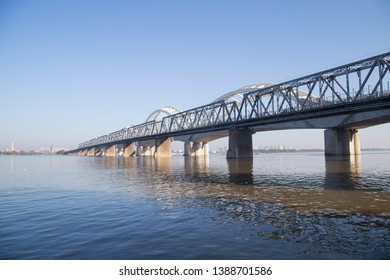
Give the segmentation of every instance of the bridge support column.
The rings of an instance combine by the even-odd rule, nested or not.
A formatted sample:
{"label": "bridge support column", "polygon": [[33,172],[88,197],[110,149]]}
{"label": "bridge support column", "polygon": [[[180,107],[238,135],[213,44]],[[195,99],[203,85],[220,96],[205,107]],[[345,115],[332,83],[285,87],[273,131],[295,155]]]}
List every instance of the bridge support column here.
{"label": "bridge support column", "polygon": [[116,155],[116,145],[114,144],[110,146],[109,146],[105,153],[105,156],[108,157],[115,157]]}
{"label": "bridge support column", "polygon": [[115,155],[118,156],[123,156],[124,148],[124,144],[117,144],[116,147],[116,151]]}
{"label": "bridge support column", "polygon": [[138,144],[136,148],[136,156],[144,156],[144,151],[145,147]]}
{"label": "bridge support column", "polygon": [[163,139],[156,139],[155,141],[154,152],[154,156],[157,157],[171,157],[172,153],[171,145],[171,141],[170,138],[165,138]]}
{"label": "bridge support column", "polygon": [[193,156],[192,149],[192,143],[189,141],[185,141],[184,146],[184,154],[182,155],[187,156]]}
{"label": "bridge support column", "polygon": [[132,143],[124,144],[123,158],[124,157],[132,157],[136,155],[136,146],[134,142]]}
{"label": "bridge support column", "polygon": [[229,131],[229,148],[227,152],[227,157],[228,159],[235,158],[253,158],[253,149],[252,136],[253,132],[251,129],[247,128],[236,128]]}
{"label": "bridge support column", "polygon": [[137,156],[153,156],[154,154],[154,146],[144,146],[138,145],[137,148]]}
{"label": "bridge support column", "polygon": [[202,144],[203,156],[208,157],[209,155],[209,144],[207,142],[203,142]]}
{"label": "bridge support column", "polygon": [[196,142],[186,141],[184,145],[184,156],[191,156],[195,157],[208,156],[209,154],[209,144],[206,142]]}
{"label": "bridge support column", "polygon": [[335,129],[329,129],[325,130],[324,134],[325,144],[325,155],[361,155],[360,139],[360,135],[358,130],[354,129],[349,129],[337,128]]}
{"label": "bridge support column", "polygon": [[103,147],[99,147],[95,148],[94,156],[104,156],[106,151],[106,147],[104,145]]}
{"label": "bridge support column", "polygon": [[89,150],[88,148],[86,155],[89,156],[95,156],[95,148],[90,148]]}

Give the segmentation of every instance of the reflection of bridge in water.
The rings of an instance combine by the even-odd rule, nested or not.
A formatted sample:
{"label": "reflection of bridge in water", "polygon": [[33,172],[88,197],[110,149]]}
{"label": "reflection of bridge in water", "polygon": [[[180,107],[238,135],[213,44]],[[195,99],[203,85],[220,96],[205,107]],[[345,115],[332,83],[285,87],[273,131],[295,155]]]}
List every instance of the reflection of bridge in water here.
{"label": "reflection of bridge in water", "polygon": [[267,83],[251,85],[226,94],[209,104],[185,111],[169,106],[154,112],[148,117],[145,123],[129,127],[82,143],[78,148],[68,152],[68,154],[96,156],[142,156],[171,157],[171,141],[184,141],[185,156],[208,156],[208,143],[218,138],[229,137],[228,158],[253,158],[252,134],[262,131],[290,129],[325,129],[325,154],[330,155],[347,155],[360,154],[360,146],[359,129],[390,122],[390,52],[380,55],[275,85]]}
{"label": "reflection of bridge in water", "polygon": [[[226,160],[216,155],[200,158],[175,156],[169,157],[92,157],[76,162],[94,170],[100,170],[104,179],[115,184],[109,184],[110,191],[125,197],[147,198],[156,201],[161,210],[159,214],[164,219],[175,219],[174,223],[184,225],[193,224],[201,229],[205,225],[223,226],[224,230],[231,231],[230,224],[234,226],[234,237],[249,239],[255,241],[260,237],[279,240],[283,243],[283,251],[290,244],[300,251],[301,257],[314,258],[316,252],[326,252],[333,251],[342,254],[334,256],[339,259],[344,255],[349,259],[353,256],[357,258],[389,258],[389,227],[390,199],[389,192],[372,191],[371,183],[361,190],[358,184],[350,185],[336,189],[345,181],[354,180],[357,184],[365,169],[360,164],[360,156],[356,156],[353,161],[348,160],[325,159],[321,156],[315,156],[310,165],[326,167],[319,172],[305,173],[306,178],[317,176],[323,184],[307,187],[302,177],[288,177],[300,167],[291,170],[296,161],[305,157],[313,158],[312,154],[298,155],[271,154],[253,160],[243,159]],[[273,169],[282,158],[286,158],[287,176],[280,178],[280,171]],[[271,169],[263,169],[271,163]],[[246,185],[250,179],[254,183]],[[383,161],[389,157],[382,157]]]}
{"label": "reflection of bridge in water", "polygon": [[[373,188],[368,182],[362,182],[361,165],[361,156],[338,158],[331,157],[326,159],[323,171],[311,175],[313,182],[307,175],[295,176],[288,172],[283,175],[277,171],[271,172],[255,166],[263,160],[255,162],[251,159],[229,159],[226,163],[228,168],[221,169],[209,164],[209,158],[186,157],[183,164],[177,158],[137,157],[109,157],[98,164],[104,164],[109,168],[131,171],[129,181],[136,179],[140,185],[145,186],[140,191],[152,196],[157,195],[159,199],[192,198],[218,198],[235,199],[284,205],[285,207],[299,211],[306,211],[312,213],[348,214],[353,213],[388,215],[390,211],[390,193],[377,187]],[[134,176],[134,172],[135,172],[141,176]]]}

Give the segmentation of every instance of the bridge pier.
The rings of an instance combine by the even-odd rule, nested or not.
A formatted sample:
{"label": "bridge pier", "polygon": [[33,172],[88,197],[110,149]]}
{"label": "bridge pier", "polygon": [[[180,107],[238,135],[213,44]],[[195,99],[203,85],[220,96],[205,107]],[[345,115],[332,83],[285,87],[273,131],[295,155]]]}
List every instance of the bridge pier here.
{"label": "bridge pier", "polygon": [[136,155],[136,147],[135,142],[131,142],[133,143],[124,144],[123,157],[132,157]]}
{"label": "bridge pier", "polygon": [[354,129],[334,128],[336,129],[329,129],[325,130],[324,134],[325,146],[325,155],[335,155],[339,156],[344,155],[361,155],[360,139],[360,135],[358,130]]}
{"label": "bridge pier", "polygon": [[186,141],[184,145],[184,156],[198,157],[207,156],[209,155],[209,144],[206,142],[196,142]]}
{"label": "bridge pier", "polygon": [[172,153],[171,145],[171,141],[170,138],[164,138],[162,139],[157,139],[155,140],[154,153],[153,155],[156,157],[171,157]]}
{"label": "bridge pier", "polygon": [[115,155],[118,156],[123,156],[124,150],[124,144],[116,144]]}
{"label": "bridge pier", "polygon": [[99,147],[95,148],[94,155],[95,156],[104,156],[106,151],[106,147],[104,145],[103,147]]}
{"label": "bridge pier", "polygon": [[253,132],[251,129],[247,128],[236,128],[229,130],[229,148],[227,152],[227,159],[242,158],[253,158],[253,147],[252,136]]}
{"label": "bridge pier", "polygon": [[[172,153],[171,144],[171,139],[169,138],[162,138],[160,139],[156,139],[152,141],[143,142],[139,142],[137,143],[136,152],[136,156],[144,156],[165,157],[170,157]],[[135,147],[134,145],[133,147],[129,147],[129,153],[134,153]]]}
{"label": "bridge pier", "polygon": [[86,153],[86,156],[95,156],[95,148],[89,148]]}
{"label": "bridge pier", "polygon": [[154,146],[143,146],[139,144],[137,147],[136,151],[136,155],[139,156],[153,156],[154,154]]}
{"label": "bridge pier", "polygon": [[106,147],[106,149],[105,156],[108,157],[115,157],[116,155],[116,146],[114,143],[113,145]]}

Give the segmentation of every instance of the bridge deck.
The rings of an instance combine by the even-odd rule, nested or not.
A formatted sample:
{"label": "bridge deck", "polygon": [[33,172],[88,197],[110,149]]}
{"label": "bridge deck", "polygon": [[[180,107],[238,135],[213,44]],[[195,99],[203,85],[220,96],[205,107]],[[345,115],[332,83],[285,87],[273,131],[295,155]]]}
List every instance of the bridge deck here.
{"label": "bridge deck", "polygon": [[226,102],[222,100],[186,111],[167,116],[157,121],[156,120],[133,126],[84,142],[78,148],[68,152],[70,153],[89,148],[109,145],[196,134],[208,134],[240,127],[250,128],[256,131],[279,129],[306,128],[328,128],[332,127],[361,128],[390,121],[390,52],[352,63],[282,83],[251,91],[244,95],[241,101]]}

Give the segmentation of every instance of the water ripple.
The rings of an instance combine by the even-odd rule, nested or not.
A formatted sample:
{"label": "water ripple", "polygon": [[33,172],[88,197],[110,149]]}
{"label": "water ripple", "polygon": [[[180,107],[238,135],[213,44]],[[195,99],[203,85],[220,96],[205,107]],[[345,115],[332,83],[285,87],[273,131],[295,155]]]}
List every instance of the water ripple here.
{"label": "water ripple", "polygon": [[322,156],[307,154],[288,155],[261,155],[250,161],[228,161],[218,156],[211,156],[209,161],[176,157],[166,160],[147,158],[138,159],[71,157],[0,157],[0,259],[390,259],[390,188],[389,155],[374,154],[364,155],[360,162],[325,160]]}

